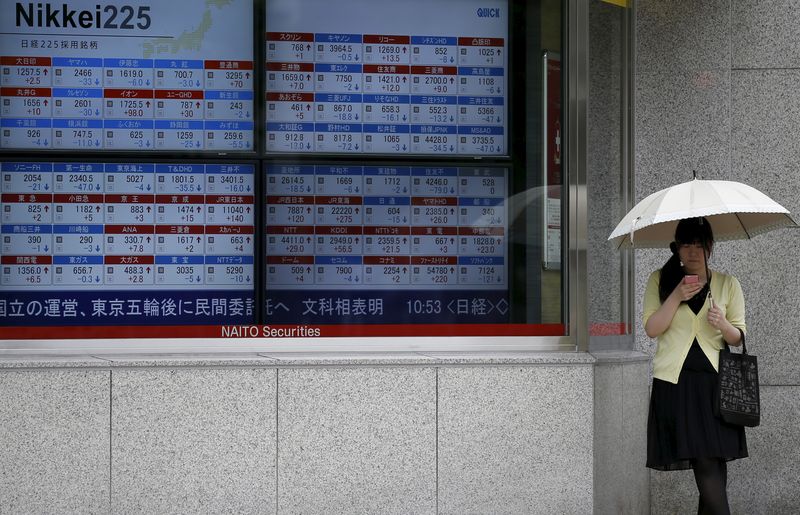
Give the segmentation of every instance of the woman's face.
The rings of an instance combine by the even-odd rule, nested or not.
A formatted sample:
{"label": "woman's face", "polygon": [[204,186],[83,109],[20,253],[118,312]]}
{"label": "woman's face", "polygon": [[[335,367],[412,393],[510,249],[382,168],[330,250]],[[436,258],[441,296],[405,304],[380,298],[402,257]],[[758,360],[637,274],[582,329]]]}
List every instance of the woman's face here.
{"label": "woman's face", "polygon": [[705,274],[705,261],[710,255],[710,251],[706,251],[705,260],[704,258],[704,248],[702,244],[698,242],[694,243],[688,244],[678,244],[678,249],[679,257],[684,266],[684,268],[688,274],[703,275]]}

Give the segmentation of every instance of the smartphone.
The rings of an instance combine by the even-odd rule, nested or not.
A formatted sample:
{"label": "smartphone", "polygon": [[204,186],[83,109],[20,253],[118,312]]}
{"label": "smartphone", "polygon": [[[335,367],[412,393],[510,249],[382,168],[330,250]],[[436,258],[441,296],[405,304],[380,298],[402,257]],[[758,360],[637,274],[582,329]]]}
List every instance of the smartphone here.
{"label": "smartphone", "polygon": [[687,284],[695,284],[699,282],[699,278],[698,275],[685,275],[684,278],[684,283]]}

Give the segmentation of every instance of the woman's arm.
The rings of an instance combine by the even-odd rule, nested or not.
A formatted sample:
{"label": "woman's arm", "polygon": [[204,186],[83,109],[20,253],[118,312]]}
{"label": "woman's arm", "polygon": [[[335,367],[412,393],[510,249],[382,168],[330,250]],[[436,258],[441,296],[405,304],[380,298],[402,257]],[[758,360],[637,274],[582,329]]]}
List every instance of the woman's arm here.
{"label": "woman's arm", "polygon": [[649,338],[655,338],[659,336],[668,329],[676,312],[680,306],[681,302],[689,300],[702,289],[703,285],[699,283],[687,284],[681,281],[663,303],[649,317],[645,323],[645,331]]}
{"label": "woman's arm", "polygon": [[741,345],[742,335],[746,328],[745,321],[745,314],[743,293],[740,284],[736,278],[731,277],[731,286],[725,315],[714,302],[709,310],[708,315],[708,321],[711,326],[721,331],[723,338],[728,345],[735,346]]}
{"label": "woman's arm", "polygon": [[680,300],[675,296],[674,291],[648,319],[645,325],[645,331],[648,337],[652,338],[656,338],[668,329],[675,314],[680,304]]}
{"label": "woman's arm", "polygon": [[724,326],[720,329],[722,333],[724,339],[728,345],[735,346],[741,345],[741,338],[742,334],[740,330],[736,327],[726,320],[724,320]]}
{"label": "woman's arm", "polygon": [[736,327],[729,321],[725,317],[720,309],[714,303],[709,310],[708,315],[708,321],[711,326],[721,331],[723,338],[728,345],[735,346],[739,346],[741,343],[741,334],[740,329]]}

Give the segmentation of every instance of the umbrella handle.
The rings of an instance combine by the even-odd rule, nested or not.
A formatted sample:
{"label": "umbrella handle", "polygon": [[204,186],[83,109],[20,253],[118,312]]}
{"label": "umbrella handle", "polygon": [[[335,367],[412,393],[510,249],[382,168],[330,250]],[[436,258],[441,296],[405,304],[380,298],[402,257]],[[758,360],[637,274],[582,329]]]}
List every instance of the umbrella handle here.
{"label": "umbrella handle", "polygon": [[[706,242],[704,239],[702,242],[705,271],[706,271],[706,279],[709,288],[708,293],[708,297],[711,298],[713,303],[713,298],[711,294],[711,289],[710,285],[711,277],[708,266],[706,248]],[[700,218],[702,224],[702,217],[701,219]]]}

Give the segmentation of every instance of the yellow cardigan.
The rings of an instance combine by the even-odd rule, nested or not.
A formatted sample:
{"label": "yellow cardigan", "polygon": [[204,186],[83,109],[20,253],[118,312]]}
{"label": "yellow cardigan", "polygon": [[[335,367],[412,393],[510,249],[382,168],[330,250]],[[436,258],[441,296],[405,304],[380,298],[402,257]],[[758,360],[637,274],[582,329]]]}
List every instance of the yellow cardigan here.
{"label": "yellow cardigan", "polygon": [[[687,303],[682,303],[676,312],[667,330],[658,337],[656,354],[653,360],[653,376],[658,379],[677,384],[683,364],[695,338],[713,366],[718,371],[719,350],[724,348],[722,333],[708,323],[707,316],[711,303],[707,300],[696,316]],[[722,310],[729,323],[746,332],[744,299],[740,283],[735,277],[718,272],[712,272],[711,291],[715,304]],[[646,325],[649,318],[661,305],[658,292],[660,277],[660,269],[650,275],[645,292],[643,312],[643,320]]]}

